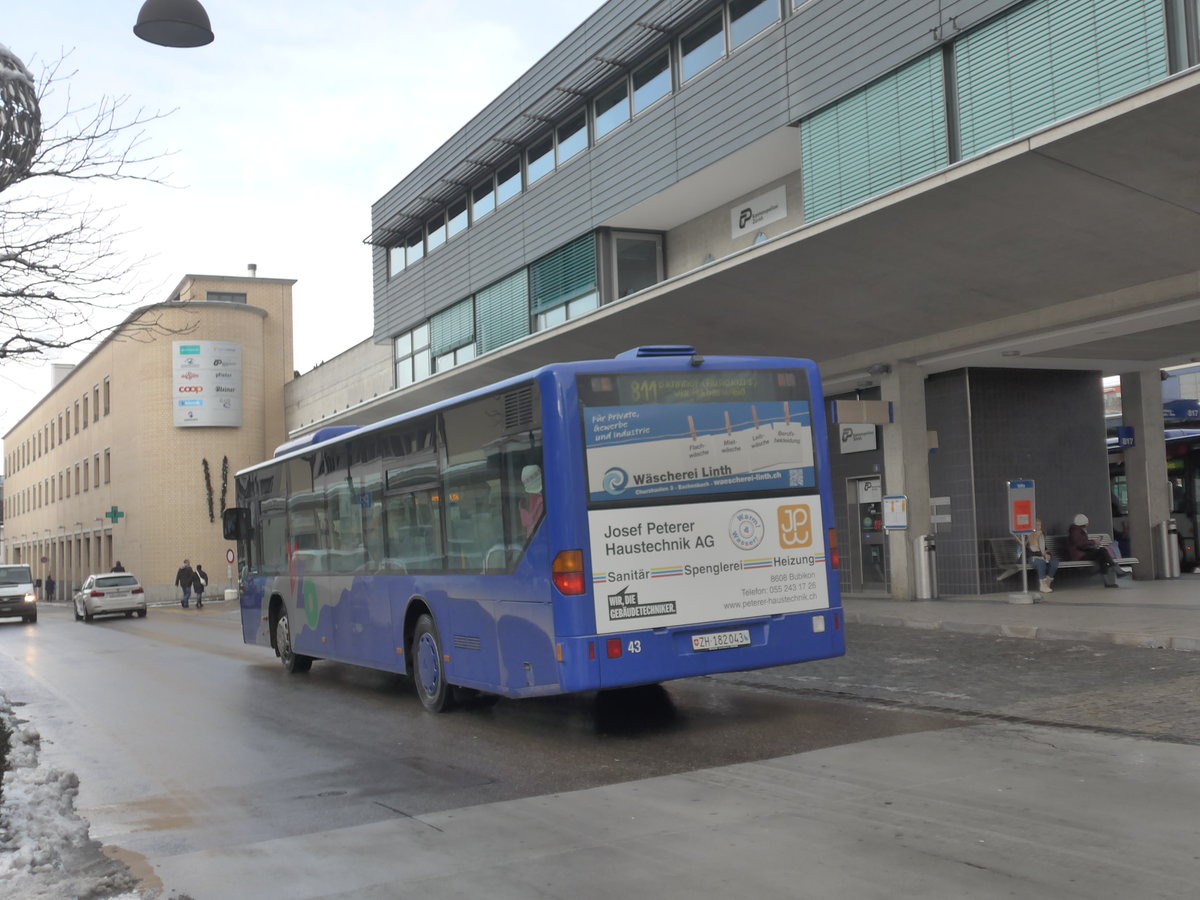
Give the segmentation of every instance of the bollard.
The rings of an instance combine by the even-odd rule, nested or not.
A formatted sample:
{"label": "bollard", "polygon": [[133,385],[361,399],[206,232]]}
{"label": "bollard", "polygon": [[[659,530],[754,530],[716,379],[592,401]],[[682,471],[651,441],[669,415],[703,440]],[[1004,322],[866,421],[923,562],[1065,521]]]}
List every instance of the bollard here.
{"label": "bollard", "polygon": [[1179,578],[1181,574],[1178,534],[1177,525],[1173,519],[1169,519],[1167,523],[1166,566],[1166,573],[1168,578]]}
{"label": "bollard", "polygon": [[916,599],[923,600],[935,599],[937,594],[936,555],[936,548],[934,536],[929,534],[917,536],[914,543]]}

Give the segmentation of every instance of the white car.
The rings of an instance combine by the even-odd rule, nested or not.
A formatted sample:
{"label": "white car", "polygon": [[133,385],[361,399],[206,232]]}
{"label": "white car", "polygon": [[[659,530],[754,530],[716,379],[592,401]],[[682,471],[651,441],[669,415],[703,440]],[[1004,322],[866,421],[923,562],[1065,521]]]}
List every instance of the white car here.
{"label": "white car", "polygon": [[145,617],[147,610],[144,590],[134,575],[127,573],[96,573],[88,576],[80,589],[74,596],[75,619],[91,622],[96,615],[120,614],[130,617],[136,612],[139,617]]}

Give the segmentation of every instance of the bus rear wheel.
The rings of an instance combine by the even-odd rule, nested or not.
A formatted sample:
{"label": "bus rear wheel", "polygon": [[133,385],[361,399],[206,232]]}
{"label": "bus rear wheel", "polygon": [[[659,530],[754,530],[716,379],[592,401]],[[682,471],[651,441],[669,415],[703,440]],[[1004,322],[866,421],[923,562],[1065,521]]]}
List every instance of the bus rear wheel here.
{"label": "bus rear wheel", "polygon": [[306,673],[311,667],[313,661],[312,657],[296,653],[292,645],[289,619],[286,611],[281,611],[277,620],[275,628],[276,647],[281,663],[286,671],[293,674]]}
{"label": "bus rear wheel", "polygon": [[439,713],[452,708],[454,693],[450,685],[446,682],[443,664],[444,657],[441,642],[432,616],[423,613],[417,620],[412,641],[413,677],[417,694],[423,706],[431,712]]}

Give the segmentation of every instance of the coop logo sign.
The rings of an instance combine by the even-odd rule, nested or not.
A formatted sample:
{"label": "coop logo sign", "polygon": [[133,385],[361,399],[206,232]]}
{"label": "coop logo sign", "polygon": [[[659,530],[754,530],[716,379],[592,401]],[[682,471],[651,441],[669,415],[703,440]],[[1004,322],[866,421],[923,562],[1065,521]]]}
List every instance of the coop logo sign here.
{"label": "coop logo sign", "polygon": [[785,186],[781,186],[730,209],[732,238],[736,239],[756,232],[761,226],[786,218],[787,214],[786,191]]}
{"label": "coop logo sign", "polygon": [[177,427],[237,427],[242,425],[242,348],[240,343],[231,341],[179,341],[171,345],[173,423]]}

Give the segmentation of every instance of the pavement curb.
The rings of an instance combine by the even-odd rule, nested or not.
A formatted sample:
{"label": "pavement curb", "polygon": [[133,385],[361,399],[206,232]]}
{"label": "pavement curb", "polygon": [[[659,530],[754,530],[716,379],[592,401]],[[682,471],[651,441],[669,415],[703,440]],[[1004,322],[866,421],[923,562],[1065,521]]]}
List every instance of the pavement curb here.
{"label": "pavement curb", "polygon": [[1200,652],[1200,637],[1173,636],[1140,632],[1117,631],[1093,628],[1067,628],[1061,627],[960,621],[941,619],[920,619],[894,615],[845,611],[844,618],[847,623],[932,630],[974,635],[1046,640],[1103,643],[1151,649],[1168,649],[1189,652]]}

